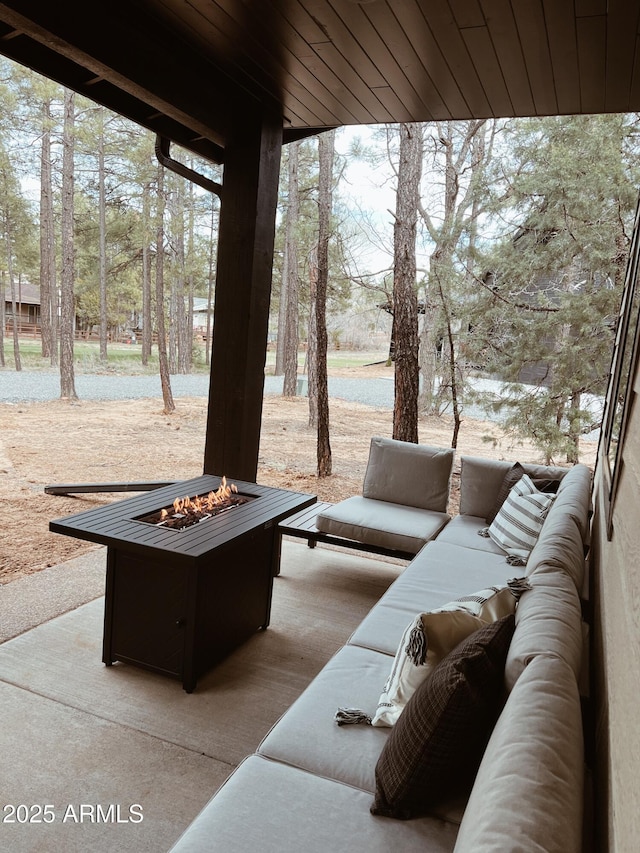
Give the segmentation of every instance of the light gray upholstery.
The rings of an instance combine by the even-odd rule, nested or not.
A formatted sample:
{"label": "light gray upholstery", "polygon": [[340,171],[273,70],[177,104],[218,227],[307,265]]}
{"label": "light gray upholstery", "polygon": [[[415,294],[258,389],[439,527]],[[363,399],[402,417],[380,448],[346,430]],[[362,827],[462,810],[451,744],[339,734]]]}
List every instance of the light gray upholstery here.
{"label": "light gray upholstery", "polygon": [[407,552],[415,554],[447,524],[450,518],[446,513],[436,512],[375,499],[354,496],[338,503],[319,514],[316,520],[316,527],[322,532],[374,546]]}
{"label": "light gray upholstery", "polygon": [[570,576],[561,570],[553,572],[535,572],[528,578],[532,588],[522,594],[516,612],[516,630],[509,651],[505,668],[505,681],[508,689],[512,688],[530,661],[540,654],[551,655],[562,659],[571,667],[575,680],[580,677],[584,641],[581,619],[581,606],[579,596]]}
{"label": "light gray upholstery", "polygon": [[307,853],[311,850],[326,853],[343,850],[367,853],[387,853],[395,849],[408,853],[452,853],[459,825],[430,817],[400,822],[370,815],[371,793],[253,754],[243,762],[171,849],[176,853]]}
{"label": "light gray upholstery", "polygon": [[[475,516],[486,519],[494,507],[504,479],[514,463],[501,460],[491,460],[479,457],[463,456],[461,462],[460,515]],[[524,471],[533,478],[548,479],[562,479],[567,473],[568,469],[557,467],[529,464],[523,464]]]}
{"label": "light gray upholstery", "polygon": [[479,531],[488,527],[485,519],[478,516],[456,515],[438,536],[438,541],[453,544],[467,548],[502,555],[504,560],[505,552],[489,537],[479,535]]}
{"label": "light gray upholstery", "polygon": [[374,436],[371,440],[368,463],[364,479],[362,496],[354,496],[338,503],[318,514],[315,527],[321,532],[376,547],[415,554],[429,541],[433,539],[450,520],[447,509],[451,473],[455,451]]}
{"label": "light gray upholstery", "polygon": [[333,657],[265,738],[257,750],[265,756],[373,793],[375,789],[375,764],[389,734],[389,728],[360,725],[340,727],[335,724],[334,715],[338,708],[347,707],[363,709],[373,716],[393,660],[389,655],[354,646],[345,646]]}
{"label": "light gray upholstery", "polygon": [[[493,506],[510,463],[470,458],[462,466],[461,509],[467,510],[422,548],[340,649],[266,736],[256,754],[244,760],[174,846],[171,853],[243,853],[255,849],[271,853],[322,853],[342,849],[355,853],[386,853],[390,850],[421,853],[485,853],[510,850],[573,853],[581,849],[584,760],[578,680],[584,678],[584,631],[578,590],[588,533],[589,471],[571,469],[564,479],[526,568],[508,565],[504,555],[474,540]],[[516,609],[516,625],[505,669],[506,703],[494,729],[468,801],[463,798],[430,805],[427,816],[405,821],[371,815],[377,760],[389,736],[389,728],[365,725],[336,726],[333,718],[338,708],[356,708],[373,716],[405,628],[417,615],[489,586],[501,585],[527,571],[531,588],[522,593]],[[537,468],[532,473],[549,477],[552,469]]]}
{"label": "light gray upholstery", "polygon": [[454,457],[454,450],[450,448],[439,448],[375,436],[371,441],[369,457],[363,485],[363,497],[443,513],[447,510],[450,480]]}
{"label": "light gray upholstery", "polygon": [[504,553],[496,554],[481,552],[471,552],[459,546],[440,542],[439,538],[423,549],[405,570],[402,576],[402,582],[393,584],[355,630],[349,640],[351,644],[358,645],[395,655],[402,633],[409,623],[417,614],[445,605],[462,594],[469,594],[492,585],[502,585],[514,575],[514,569],[505,562]]}
{"label": "light gray upholstery", "polygon": [[496,853],[500,851],[544,851],[548,853],[578,853],[582,850],[583,760],[582,724],[579,694],[573,674],[567,664],[559,658],[541,655],[532,660],[513,690],[490,739],[465,811],[455,848],[456,853]]}

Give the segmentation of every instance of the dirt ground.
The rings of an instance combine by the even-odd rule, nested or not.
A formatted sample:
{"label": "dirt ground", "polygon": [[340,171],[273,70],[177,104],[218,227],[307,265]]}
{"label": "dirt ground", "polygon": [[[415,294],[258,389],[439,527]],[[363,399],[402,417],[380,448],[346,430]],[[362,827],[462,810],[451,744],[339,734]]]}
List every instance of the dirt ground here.
{"label": "dirt ground", "polygon": [[[3,509],[0,530],[0,584],[69,559],[97,546],[47,531],[49,521],[124,497],[123,493],[73,497],[45,496],[44,485],[66,483],[94,483],[186,479],[202,474],[206,409],[206,398],[180,398],[174,415],[163,415],[161,399],[102,402],[85,401],[18,404],[0,403],[0,503]],[[336,501],[360,492],[367,461],[370,439],[372,435],[392,436],[392,412],[336,399],[329,401],[333,474],[320,480],[316,476],[315,430],[308,426],[308,400],[304,398],[265,397],[257,482],[317,495],[320,500]],[[540,462],[540,456],[528,446],[515,446],[494,423],[466,419],[461,428],[457,456],[472,455]],[[446,447],[451,443],[452,417],[426,417],[420,419],[419,442]],[[376,375],[391,375],[391,368],[361,368],[341,370],[339,375],[366,378]],[[582,461],[593,466],[596,446],[585,442]],[[451,511],[456,512],[456,477],[454,473]]]}

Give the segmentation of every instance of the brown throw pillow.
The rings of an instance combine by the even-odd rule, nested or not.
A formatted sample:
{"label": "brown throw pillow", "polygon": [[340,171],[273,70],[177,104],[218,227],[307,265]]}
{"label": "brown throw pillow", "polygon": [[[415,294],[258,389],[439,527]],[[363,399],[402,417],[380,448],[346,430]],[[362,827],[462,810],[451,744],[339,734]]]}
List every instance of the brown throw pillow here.
{"label": "brown throw pillow", "polygon": [[478,630],[456,647],[436,668],[431,677],[418,687],[393,728],[376,765],[376,793],[371,809],[372,814],[404,819],[426,815],[436,804],[469,788],[472,783],[504,700],[504,667],[515,624],[515,617],[511,614]]}

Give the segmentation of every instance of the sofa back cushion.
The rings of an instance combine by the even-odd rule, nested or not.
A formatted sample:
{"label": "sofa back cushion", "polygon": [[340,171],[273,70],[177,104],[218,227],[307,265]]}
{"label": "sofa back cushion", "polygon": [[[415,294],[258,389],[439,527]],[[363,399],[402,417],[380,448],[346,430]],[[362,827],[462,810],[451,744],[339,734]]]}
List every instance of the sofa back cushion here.
{"label": "sofa back cushion", "polygon": [[582,534],[577,523],[565,512],[556,512],[553,505],[543,526],[538,540],[530,555],[524,574],[530,575],[536,572],[552,572],[563,571],[571,578],[577,590],[582,591],[585,568],[585,554]]}
{"label": "sofa back cushion", "polygon": [[589,524],[591,500],[592,472],[585,464],[577,464],[568,470],[559,487],[556,500],[556,508],[553,512],[563,512],[568,514],[579,526],[584,542],[587,542],[589,535]]}
{"label": "sofa back cushion", "polygon": [[[487,519],[495,515],[497,501],[506,477],[514,466],[513,462],[476,457],[466,456],[461,458],[460,509],[460,514],[478,517]],[[522,463],[523,471],[536,481],[560,480],[564,478],[568,469],[557,467]],[[507,487],[503,495],[509,491]]]}
{"label": "sofa back cushion", "polygon": [[572,671],[574,680],[579,678],[583,653],[583,636],[580,599],[572,579],[563,570],[535,572],[527,578],[531,588],[522,592],[516,612],[516,628],[509,651],[505,668],[505,683],[508,690],[512,689],[528,665],[536,656],[545,655],[557,657],[565,661]]}
{"label": "sofa back cushion", "polygon": [[446,512],[448,501],[450,480],[454,457],[454,450],[450,448],[441,448],[373,436],[371,440],[369,458],[363,485],[363,497],[439,512]]}
{"label": "sofa back cushion", "polygon": [[510,850],[541,851],[548,853],[579,853],[582,849],[583,761],[583,744],[580,700],[575,679],[568,664],[559,658],[538,656],[526,668],[511,694],[497,722],[481,763],[458,834],[454,853],[493,853]]}

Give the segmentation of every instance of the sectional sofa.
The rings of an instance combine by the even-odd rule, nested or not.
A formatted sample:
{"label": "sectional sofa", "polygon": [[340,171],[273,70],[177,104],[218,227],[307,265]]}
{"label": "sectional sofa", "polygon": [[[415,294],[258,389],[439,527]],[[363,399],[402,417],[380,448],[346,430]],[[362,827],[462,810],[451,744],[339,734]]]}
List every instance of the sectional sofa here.
{"label": "sectional sofa", "polygon": [[[566,853],[583,850],[583,792],[585,768],[580,686],[584,683],[584,625],[582,619],[585,555],[589,539],[591,472],[585,465],[563,468],[523,466],[531,480],[555,482],[558,488],[532,552],[517,566],[486,532],[500,496],[514,471],[513,463],[464,456],[461,461],[459,513],[412,560],[346,642],[273,728],[254,753],[240,764],[172,848],[173,853],[192,851],[306,853],[346,850],[364,853],[412,852],[555,851]],[[488,623],[453,652],[453,665],[447,656],[415,692],[393,727],[369,725],[365,719],[351,725],[338,725],[340,708],[374,713],[401,649],[400,640],[416,614],[431,612],[490,587],[501,589],[515,576],[522,578],[513,614]],[[432,702],[430,683],[443,678],[463,685],[460,705],[444,703],[439,710],[443,727],[453,726],[444,750],[454,748],[451,760],[436,751],[434,767],[414,766],[417,753],[422,757],[420,702]],[[413,781],[418,783],[418,796],[409,794],[410,809],[393,809],[393,796],[410,791]],[[409,778],[400,778],[404,761],[410,763]],[[485,648],[494,656],[485,671]],[[489,692],[489,712],[479,714]]]}

